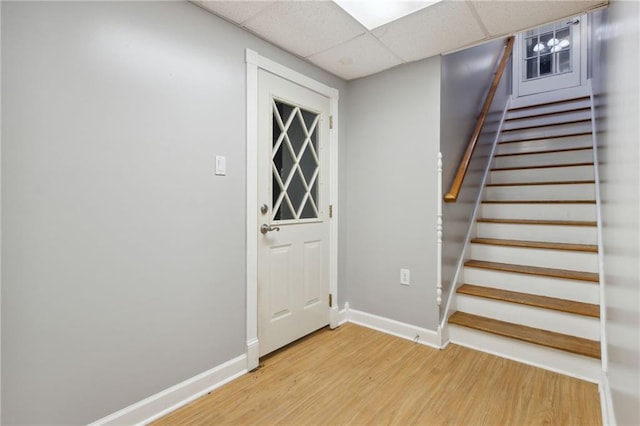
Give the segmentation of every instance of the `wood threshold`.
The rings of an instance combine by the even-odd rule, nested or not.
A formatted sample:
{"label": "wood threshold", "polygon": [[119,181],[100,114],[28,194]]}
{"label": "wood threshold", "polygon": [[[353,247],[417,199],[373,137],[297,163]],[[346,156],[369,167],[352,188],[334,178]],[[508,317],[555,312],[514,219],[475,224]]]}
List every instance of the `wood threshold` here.
{"label": "wood threshold", "polygon": [[591,118],[587,119],[575,120],[570,121],[555,123],[541,124],[539,125],[522,127],[511,129],[506,129],[502,130],[502,133],[519,131],[536,129],[552,127],[559,126],[567,125],[584,123],[591,122]]}
{"label": "wood threshold", "polygon": [[521,186],[533,186],[556,185],[568,185],[591,184],[595,184],[595,180],[578,180],[574,181],[553,181],[531,182],[523,182],[507,183],[503,183],[487,184],[486,187],[498,187]]}
{"label": "wood threshold", "polygon": [[497,239],[489,238],[474,238],[470,242],[476,244],[494,245],[512,247],[544,249],[553,250],[572,251],[593,253],[597,253],[598,249],[597,245],[561,243],[535,241],[519,240]]}
{"label": "wood threshold", "polygon": [[568,148],[560,149],[546,150],[527,152],[510,153],[502,154],[497,154],[493,157],[509,157],[513,156],[534,155],[543,154],[556,153],[567,152],[587,150],[593,150],[592,146],[588,146],[584,147]]}
{"label": "wood threshold", "polygon": [[597,202],[594,200],[485,200],[481,202],[484,204],[594,204]]}
{"label": "wood threshold", "polygon": [[542,117],[552,116],[562,114],[567,114],[586,111],[591,111],[590,105],[589,107],[584,107],[558,111],[539,114],[530,115],[518,117],[510,118],[506,118],[505,122],[511,121],[515,121],[529,119],[534,119]]}
{"label": "wood threshold", "polygon": [[521,107],[511,108],[510,107],[509,111],[517,111],[534,108],[546,106],[556,105],[560,104],[573,102],[586,100],[590,100],[590,96],[583,96],[579,97],[549,102],[540,103]]}
{"label": "wood threshold", "polygon": [[520,273],[524,274],[574,280],[599,283],[599,274],[596,273],[550,268],[511,264],[474,260],[470,260],[464,263],[464,267],[469,267],[494,270],[498,271]]}
{"label": "wood threshold", "polygon": [[514,140],[500,141],[500,144],[513,143],[533,141],[539,140],[554,139],[569,137],[583,136],[592,135],[592,132],[579,132],[577,133],[563,134],[559,135],[555,135],[540,137],[525,138]]}
{"label": "wood threshold", "polygon": [[588,166],[592,166],[595,164],[592,162],[584,162],[582,163],[572,163],[556,164],[546,165],[524,166],[510,167],[492,168],[491,171],[503,171],[518,170],[541,169],[552,168],[573,167]]}
{"label": "wood threshold", "polygon": [[512,224],[533,225],[569,226],[594,227],[598,224],[594,221],[575,221],[553,220],[543,220],[521,219],[499,219],[485,218],[481,218],[476,221],[482,223]]}
{"label": "wood threshold", "polygon": [[555,349],[563,350],[569,352],[593,358],[600,359],[600,342],[540,329],[502,321],[462,312],[455,312],[449,319],[450,323],[483,331]]}
{"label": "wood threshold", "polygon": [[457,289],[457,293],[476,297],[480,297],[512,303],[535,307],[595,318],[600,318],[600,305],[556,298],[506,290],[469,284],[465,284]]}

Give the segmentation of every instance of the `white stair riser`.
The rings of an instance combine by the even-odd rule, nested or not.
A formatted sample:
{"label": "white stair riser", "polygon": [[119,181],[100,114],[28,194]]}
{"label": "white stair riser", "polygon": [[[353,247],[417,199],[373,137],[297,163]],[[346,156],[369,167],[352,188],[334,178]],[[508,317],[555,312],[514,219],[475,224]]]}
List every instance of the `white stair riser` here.
{"label": "white stair riser", "polygon": [[490,270],[481,268],[464,267],[463,273],[465,283],[512,291],[563,299],[586,303],[599,304],[599,287],[598,283],[585,281],[556,278],[501,271]]}
{"label": "white stair riser", "polygon": [[497,204],[483,203],[481,209],[481,217],[485,218],[508,219],[556,220],[589,221],[596,221],[596,209],[595,204]]}
{"label": "white stair riser", "polygon": [[563,103],[557,104],[558,101],[568,101],[565,103],[575,102],[579,98],[584,98],[589,96],[589,89],[585,86],[578,86],[570,88],[562,89],[519,97],[513,99],[510,108],[516,108],[528,106],[533,106],[535,109],[543,104],[547,105],[550,103],[554,103],[554,105],[563,105]]}
{"label": "white stair riser", "polygon": [[598,260],[597,253],[530,248],[512,247],[502,246],[487,244],[474,244],[471,244],[471,259],[478,260],[530,266],[563,269],[587,272],[598,272]]}
{"label": "white stair riser", "polygon": [[593,180],[594,176],[593,165],[586,166],[557,167],[528,169],[506,170],[492,170],[489,177],[489,183],[507,183],[565,181],[586,180]]}
{"label": "white stair riser", "polygon": [[595,199],[595,185],[591,184],[567,184],[563,185],[540,185],[508,186],[486,187],[485,199],[497,201],[500,200],[584,200]]}
{"label": "white stair riser", "polygon": [[585,147],[592,147],[592,138],[590,134],[589,135],[575,136],[560,138],[544,139],[546,138],[530,141],[520,142],[502,143],[498,144],[496,154],[505,154],[516,153],[531,152],[555,149],[565,149]]}
{"label": "white stair riser", "polygon": [[534,166],[549,165],[572,164],[578,163],[593,162],[593,153],[591,149],[587,150],[571,151],[536,154],[517,155],[495,158],[494,167],[498,168],[509,167],[519,167]]}
{"label": "white stair riser", "polygon": [[527,326],[592,340],[600,340],[600,328],[599,319],[557,311],[490,299],[460,294],[456,294],[458,311],[495,319],[503,321]]}
{"label": "white stair riser", "polygon": [[534,108],[530,108],[519,110],[514,110],[512,109],[508,111],[506,117],[507,119],[525,117],[550,113],[566,113],[567,111],[584,108],[590,108],[589,100],[583,101],[574,101],[561,104],[542,105]]}
{"label": "white stair riser", "polygon": [[477,225],[477,236],[483,238],[509,239],[535,241],[583,244],[597,244],[597,231],[595,227],[581,226],[547,225],[514,224],[494,223],[487,223],[479,222]]}
{"label": "white stair riser", "polygon": [[583,122],[585,123],[566,124],[549,127],[536,128],[532,129],[515,131],[503,133],[502,132],[500,141],[513,141],[515,140],[537,138],[535,139],[545,138],[553,136],[566,135],[588,132],[592,130],[590,122]]}
{"label": "white stair riser", "polygon": [[596,383],[600,381],[602,368],[600,360],[545,347],[467,328],[451,324],[447,327],[451,342],[459,345],[468,347],[542,368]]}
{"label": "white stair riser", "polygon": [[536,117],[535,114],[540,114],[540,111],[530,111],[529,114],[519,115],[519,117],[528,117],[526,118],[522,118],[518,120],[508,120],[512,118],[518,118],[518,116],[510,117],[509,116],[502,129],[515,129],[525,127],[529,127],[549,124],[556,123],[560,124],[572,121],[591,119],[591,114],[590,109],[583,111],[561,112],[559,111],[550,116],[546,115],[541,117]]}

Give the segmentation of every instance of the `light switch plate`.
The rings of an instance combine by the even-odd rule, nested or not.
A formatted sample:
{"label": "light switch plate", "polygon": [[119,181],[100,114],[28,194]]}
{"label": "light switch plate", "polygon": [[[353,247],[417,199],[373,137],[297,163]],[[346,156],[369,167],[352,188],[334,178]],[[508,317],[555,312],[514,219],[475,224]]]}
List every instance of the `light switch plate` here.
{"label": "light switch plate", "polygon": [[215,175],[223,176],[226,175],[226,157],[222,156],[216,156],[215,159]]}
{"label": "light switch plate", "polygon": [[408,269],[400,269],[400,284],[403,285],[410,285],[410,270]]}

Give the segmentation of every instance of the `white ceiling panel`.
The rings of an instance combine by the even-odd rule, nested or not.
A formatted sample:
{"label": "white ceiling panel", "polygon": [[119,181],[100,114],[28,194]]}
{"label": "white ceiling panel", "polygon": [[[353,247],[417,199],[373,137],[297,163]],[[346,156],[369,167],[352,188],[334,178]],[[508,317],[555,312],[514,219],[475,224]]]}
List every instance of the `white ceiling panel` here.
{"label": "white ceiling panel", "polygon": [[463,1],[443,1],[399,20],[390,23],[371,32],[406,62],[414,61],[435,55],[483,40],[486,36],[467,3]]}
{"label": "white ceiling panel", "polygon": [[280,2],[247,21],[242,25],[255,33],[279,46],[302,57],[306,57],[323,51],[366,32],[363,26],[334,3],[330,1],[310,1],[294,2]]}
{"label": "white ceiling panel", "polygon": [[604,0],[591,0],[569,1],[564,0],[546,1],[515,1],[493,0],[484,0],[482,1],[474,1],[473,4],[480,18],[492,36],[496,36],[508,34],[551,22],[569,16],[582,13],[588,9],[604,3]]}
{"label": "white ceiling panel", "polygon": [[331,0],[278,0],[274,1],[248,0],[190,0],[202,7],[252,32],[266,40],[340,77],[348,80],[376,73],[404,62],[412,62],[527,29],[583,13],[595,7],[607,4],[607,0],[445,0],[373,30],[369,31]]}
{"label": "white ceiling panel", "polygon": [[376,73],[400,64],[403,62],[384,47],[376,38],[369,34],[365,34],[343,44],[308,58],[311,62],[328,71],[345,79],[349,80]]}
{"label": "white ceiling panel", "polygon": [[247,20],[255,16],[267,8],[276,3],[276,1],[230,1],[208,0],[194,0],[193,2],[214,13],[236,23],[241,24]]}

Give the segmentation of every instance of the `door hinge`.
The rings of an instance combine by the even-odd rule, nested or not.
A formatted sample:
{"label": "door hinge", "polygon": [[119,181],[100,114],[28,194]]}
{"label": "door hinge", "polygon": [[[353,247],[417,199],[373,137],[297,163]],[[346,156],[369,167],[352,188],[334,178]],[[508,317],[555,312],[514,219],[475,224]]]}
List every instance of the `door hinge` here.
{"label": "door hinge", "polygon": [[332,218],[333,216],[333,206],[331,205],[329,205],[329,218]]}
{"label": "door hinge", "polygon": [[332,295],[333,294],[329,293],[329,307],[332,307]]}
{"label": "door hinge", "polygon": [[331,116],[333,115],[329,116],[329,128],[332,129],[333,129],[333,116]]}

